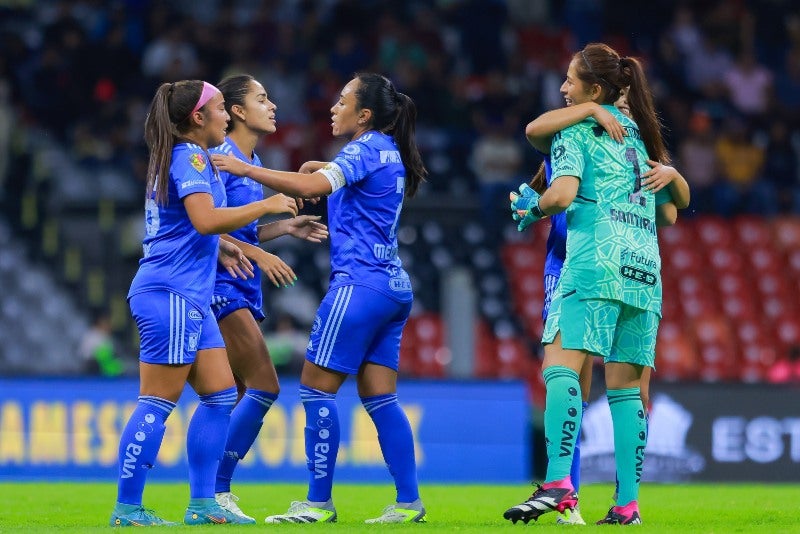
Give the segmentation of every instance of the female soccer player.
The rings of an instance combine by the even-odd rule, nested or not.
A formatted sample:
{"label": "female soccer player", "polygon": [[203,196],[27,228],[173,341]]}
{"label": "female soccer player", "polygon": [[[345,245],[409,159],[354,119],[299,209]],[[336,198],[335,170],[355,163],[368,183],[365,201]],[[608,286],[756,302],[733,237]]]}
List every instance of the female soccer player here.
{"label": "female soccer player", "polygon": [[[110,521],[111,526],[170,525],[141,504],[147,474],[153,466],[164,435],[166,419],[173,410],[187,381],[201,398],[187,429],[187,453],[189,465],[190,501],[183,521],[188,524],[245,522],[221,508],[214,500],[214,480],[225,443],[226,430],[237,394],[220,331],[210,309],[219,247],[244,259],[237,248],[220,240],[216,234],[232,231],[267,213],[297,212],[295,199],[280,195],[237,208],[225,208],[224,188],[209,160],[207,149],[223,142],[228,119],[221,92],[208,82],[192,80],[161,84],[152,100],[145,124],[145,138],[150,154],[146,188],[144,253],[127,298],[140,335],[140,392],[137,404],[120,438],[118,496]],[[232,272],[242,275],[243,271],[232,266]]]}
{"label": "female soccer player", "polygon": [[[236,465],[249,451],[259,432],[267,412],[277,398],[279,391],[278,377],[258,324],[265,316],[262,310],[262,292],[260,271],[256,271],[254,277],[245,279],[232,276],[221,265],[217,270],[212,307],[224,340],[232,371],[244,388],[241,398],[232,411],[226,446],[217,474],[215,490],[217,503],[230,512],[251,521],[255,519],[244,514],[236,503],[238,499],[231,491],[231,482]],[[264,87],[250,75],[242,74],[225,78],[217,84],[224,97],[226,110],[231,118],[228,128],[228,135],[222,145],[212,150],[211,154],[230,154],[246,162],[261,165],[258,155],[253,151],[261,138],[276,131],[275,113],[276,105],[270,101]],[[246,255],[266,272],[276,287],[293,285],[296,278],[291,268],[278,258],[260,248],[259,243],[287,234],[314,242],[320,242],[328,236],[327,226],[318,222],[319,217],[304,215],[259,226],[255,220],[229,234]],[[220,177],[225,187],[228,206],[242,206],[264,199],[262,184],[222,171]]]}
{"label": "female soccer player", "polygon": [[[661,306],[660,260],[656,235],[656,204],[653,192],[642,188],[642,174],[649,154],[665,154],[660,128],[642,67],[635,58],[622,58],[611,48],[602,44],[590,44],[572,58],[562,90],[569,105],[592,101],[604,104],[626,130],[621,144],[591,120],[564,129],[554,136],[551,151],[553,182],[541,196],[531,189],[513,201],[523,228],[542,217],[567,210],[567,252],[563,272],[552,301],[543,336],[545,351],[543,370],[546,385],[545,432],[549,443],[546,482],[526,501],[505,511],[504,518],[526,522],[552,510],[574,509],[578,501],[569,475],[582,409],[578,375],[587,358],[597,354],[604,357],[608,395],[614,429],[616,463],[620,489],[617,503],[599,523],[632,524],[641,522],[637,502],[646,435],[645,416],[639,388],[643,366],[653,367],[656,335]],[[634,122],[611,106],[625,87],[629,87],[628,99]]]}
{"label": "female soccer player", "polygon": [[300,394],[306,413],[306,453],[309,470],[309,490],[305,501],[294,502],[286,514],[266,517],[267,523],[336,521],[336,511],[331,498],[334,469],[340,438],[340,429],[335,396],[348,374],[356,374],[360,398],[376,427],[381,448],[397,489],[396,503],[387,507],[381,516],[367,521],[377,523],[425,522],[425,511],[419,496],[412,430],[397,398],[396,387],[401,333],[410,312],[413,296],[410,282],[398,256],[396,235],[404,196],[414,194],[427,173],[414,140],[416,109],[412,99],[398,92],[386,77],[364,72],[346,84],[331,110],[333,135],[350,140],[332,162],[306,162],[297,173],[281,172],[250,165],[230,156],[214,156],[214,160],[222,169],[258,180],[277,191],[303,198],[327,195],[331,241],[331,276],[329,289],[317,312],[301,376]]}
{"label": "female soccer player", "polygon": [[[526,136],[531,145],[544,156],[544,161],[529,185],[540,195],[551,182],[550,144],[553,136],[561,130],[592,117],[616,141],[621,142],[624,135],[622,125],[601,105],[592,101],[579,104],[567,103],[567,107],[546,112],[527,125]],[[657,226],[666,226],[674,223],[677,209],[685,209],[689,204],[689,185],[680,173],[672,167],[649,159],[647,163],[651,168],[642,175],[642,187],[656,192],[657,216]],[[566,213],[561,212],[550,217],[551,227],[547,242],[547,252],[544,271],[544,299],[542,317],[546,323],[550,303],[558,282],[565,259],[567,234]],[[592,358],[587,358],[580,372],[579,380],[581,387],[583,408],[587,408],[592,379]],[[570,475],[575,490],[579,495],[580,477],[580,431],[576,438],[574,455]],[[645,367],[642,373],[641,396],[644,407],[649,406],[649,382],[651,368]],[[558,516],[557,523],[585,524],[577,507],[571,512],[565,511],[565,518]],[[630,117],[625,89],[614,104],[622,113]],[[668,192],[658,193],[667,186]]]}

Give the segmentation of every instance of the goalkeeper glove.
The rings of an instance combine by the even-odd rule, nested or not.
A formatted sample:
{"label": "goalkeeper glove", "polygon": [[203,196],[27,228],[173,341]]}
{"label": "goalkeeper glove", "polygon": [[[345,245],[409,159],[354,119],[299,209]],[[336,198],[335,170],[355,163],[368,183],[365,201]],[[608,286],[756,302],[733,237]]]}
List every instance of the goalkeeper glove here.
{"label": "goalkeeper glove", "polygon": [[520,195],[514,192],[510,192],[510,207],[512,211],[512,218],[519,223],[517,228],[520,232],[525,230],[531,224],[545,217],[545,215],[539,207],[540,194],[528,186],[528,184],[522,184],[519,188]]}

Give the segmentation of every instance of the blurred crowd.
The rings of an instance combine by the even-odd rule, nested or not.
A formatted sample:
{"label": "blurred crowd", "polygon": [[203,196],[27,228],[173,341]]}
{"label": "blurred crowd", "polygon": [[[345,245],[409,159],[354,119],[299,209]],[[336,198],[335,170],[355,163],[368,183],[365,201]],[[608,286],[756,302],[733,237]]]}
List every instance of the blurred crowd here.
{"label": "blurred crowd", "polygon": [[[332,157],[339,145],[330,135],[330,110],[342,85],[359,69],[383,72],[417,103],[418,140],[431,177],[419,196],[448,195],[448,203],[474,207],[490,232],[505,221],[507,192],[536,171],[540,158],[524,141],[524,125],[544,111],[565,105],[559,91],[571,55],[588,42],[605,41],[623,54],[643,59],[666,131],[672,161],[692,185],[692,205],[685,216],[698,213],[775,215],[800,212],[800,4],[792,0],[613,1],[609,0],[129,0],[18,0],[0,3],[0,192],[7,218],[25,207],[18,202],[36,173],[36,162],[20,157],[20,133],[33,132],[62,147],[73,163],[100,178],[110,171],[130,186],[115,208],[129,211],[139,222],[147,158],[141,130],[147,106],[159,83],[195,77],[214,83],[229,73],[247,72],[263,83],[277,108],[278,132],[257,148],[263,162],[276,169],[296,169],[305,160]],[[50,194],[49,205],[59,204],[59,196]],[[50,181],[64,176],[53,171]]]}
{"label": "blurred crowd", "polygon": [[127,170],[131,180],[142,180],[146,156],[141,133],[144,111],[158,83],[190,77],[215,81],[232,72],[250,72],[263,82],[278,107],[279,132],[262,148],[270,166],[292,168],[330,151],[329,110],[338,89],[357,70],[368,69],[385,73],[418,104],[421,142],[433,177],[428,190],[484,195],[484,206],[491,206],[497,191],[534,171],[538,156],[526,147],[522,133],[525,124],[542,111],[564,105],[558,90],[571,54],[589,41],[607,41],[624,55],[643,57],[667,131],[671,153],[694,189],[694,210],[728,215],[745,211],[764,213],[800,211],[797,156],[800,121],[800,8],[790,0],[676,2],[664,0],[645,2],[577,0],[531,2],[526,0],[415,0],[400,2],[373,0],[179,0],[57,0],[2,3],[0,83],[6,125],[36,125],[53,133],[85,165],[111,165]]}

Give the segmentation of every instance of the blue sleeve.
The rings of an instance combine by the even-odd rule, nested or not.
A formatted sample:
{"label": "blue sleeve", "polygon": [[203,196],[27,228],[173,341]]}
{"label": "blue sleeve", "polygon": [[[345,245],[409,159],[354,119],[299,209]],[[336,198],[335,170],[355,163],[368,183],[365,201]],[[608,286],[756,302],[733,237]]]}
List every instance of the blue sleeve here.
{"label": "blue sleeve", "polygon": [[171,165],[171,178],[175,183],[179,198],[183,198],[189,194],[198,193],[205,193],[212,194],[209,176],[211,166],[202,150],[197,150],[193,149],[176,153]]}
{"label": "blue sleeve", "polygon": [[345,178],[347,185],[352,185],[366,178],[372,171],[375,167],[375,162],[378,156],[378,151],[374,148],[361,141],[352,141],[343,147],[332,162],[339,166]]}

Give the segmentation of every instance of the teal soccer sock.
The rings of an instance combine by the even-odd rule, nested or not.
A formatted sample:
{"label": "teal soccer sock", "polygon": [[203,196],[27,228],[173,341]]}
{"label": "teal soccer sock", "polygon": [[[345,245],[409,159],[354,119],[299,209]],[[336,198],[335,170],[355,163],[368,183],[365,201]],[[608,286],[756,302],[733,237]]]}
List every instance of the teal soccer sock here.
{"label": "teal soccer sock", "polygon": [[640,396],[640,387],[615,390],[608,390],[607,396],[612,416],[615,448],[615,457],[619,487],[617,501],[617,505],[623,506],[637,499],[642,471],[647,434],[645,411]]}
{"label": "teal soccer sock", "polygon": [[579,431],[582,414],[582,402],[581,391],[577,372],[564,366],[551,366],[543,371],[544,380],[546,385],[546,404],[544,417],[545,431],[548,444],[548,462],[547,473],[545,482],[552,482],[564,479],[569,476],[573,458],[574,450]]}

